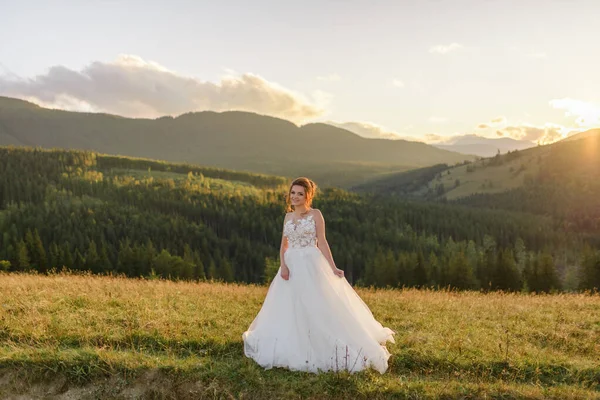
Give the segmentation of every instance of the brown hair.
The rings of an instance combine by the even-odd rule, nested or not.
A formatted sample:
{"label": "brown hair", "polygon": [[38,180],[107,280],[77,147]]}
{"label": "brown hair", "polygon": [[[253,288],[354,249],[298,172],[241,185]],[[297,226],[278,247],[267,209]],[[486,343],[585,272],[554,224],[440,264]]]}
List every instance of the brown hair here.
{"label": "brown hair", "polygon": [[313,198],[314,198],[316,193],[317,187],[316,183],[310,179],[305,177],[297,177],[290,185],[288,191],[286,195],[286,212],[294,211],[291,204],[291,200],[290,196],[292,188],[295,185],[301,186],[305,189],[306,201],[307,208],[311,206]]}

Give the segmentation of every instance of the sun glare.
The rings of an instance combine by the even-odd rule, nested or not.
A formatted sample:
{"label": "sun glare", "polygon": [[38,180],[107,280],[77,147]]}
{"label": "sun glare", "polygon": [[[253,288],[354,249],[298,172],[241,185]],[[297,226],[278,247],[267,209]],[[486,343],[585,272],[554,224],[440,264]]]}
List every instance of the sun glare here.
{"label": "sun glare", "polygon": [[589,159],[596,160],[596,162],[600,162],[599,156],[600,150],[600,131],[596,134],[591,136],[588,141],[588,145],[586,149],[586,155]]}

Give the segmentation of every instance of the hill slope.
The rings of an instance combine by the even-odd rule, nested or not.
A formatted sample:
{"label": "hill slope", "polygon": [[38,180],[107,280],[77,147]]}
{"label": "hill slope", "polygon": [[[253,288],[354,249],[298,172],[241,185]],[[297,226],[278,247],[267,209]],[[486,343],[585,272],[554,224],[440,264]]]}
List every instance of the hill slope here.
{"label": "hill slope", "polygon": [[346,130],[324,124],[310,124],[299,127],[288,121],[246,112],[204,112],[184,114],[176,118],[166,117],[155,119],[131,119],[107,114],[81,113],[45,109],[20,100],[0,97],[0,145],[21,145],[92,150],[108,154],[115,154],[200,164],[210,166],[295,177],[301,175],[310,176],[322,185],[346,186],[367,180],[382,173],[396,172],[439,163],[453,164],[472,157],[443,150],[418,142],[363,138]]}
{"label": "hill slope", "polygon": [[[0,265],[0,269],[19,271],[37,270],[43,273],[62,266],[99,273],[115,272],[132,277],[155,276],[188,279],[220,278],[227,281],[260,282],[277,271],[287,180],[283,178],[203,167],[97,154],[92,152],[0,147],[0,233]],[[548,291],[554,288],[583,289],[595,284],[595,277],[589,282],[574,275],[584,243],[575,233],[567,233],[551,218],[499,210],[474,209],[460,206],[406,201],[388,196],[361,196],[332,187],[319,193],[313,205],[326,215],[328,240],[337,265],[345,270],[348,281],[366,285],[410,287],[418,286]],[[531,274],[527,271],[543,262],[547,273]],[[499,268],[512,270],[511,281],[502,278],[506,275],[494,272]],[[560,257],[538,253],[546,248],[554,249]]]}
{"label": "hill slope", "polygon": [[580,134],[572,139],[480,160],[463,165],[448,168],[432,167],[400,174],[396,174],[353,188],[359,192],[370,192],[384,194],[394,194],[424,199],[441,199],[455,201],[465,205],[472,205],[543,214],[558,217],[575,230],[591,231],[600,229],[600,209],[598,201],[600,196],[600,136],[593,130]]}
{"label": "hill slope", "polygon": [[593,129],[573,135],[566,138],[561,141],[570,141],[582,139],[589,137],[598,136],[600,136],[600,128],[596,129]]}

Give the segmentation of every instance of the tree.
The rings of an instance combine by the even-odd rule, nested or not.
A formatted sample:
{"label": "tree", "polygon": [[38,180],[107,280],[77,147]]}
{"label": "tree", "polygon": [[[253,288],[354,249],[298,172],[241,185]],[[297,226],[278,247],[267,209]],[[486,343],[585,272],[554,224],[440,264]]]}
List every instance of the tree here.
{"label": "tree", "polygon": [[445,188],[443,183],[438,183],[435,188],[435,192],[437,196],[442,196],[445,192]]}
{"label": "tree", "polygon": [[60,263],[61,262],[60,255],[60,250],[58,246],[54,241],[50,245],[48,255],[48,267],[51,268],[57,268],[57,269],[61,266]]}
{"label": "tree", "polygon": [[85,258],[77,248],[75,251],[74,261],[74,265],[73,268],[77,270],[86,270],[86,262]]}
{"label": "tree", "polygon": [[177,266],[173,269],[177,271],[175,276],[182,279],[189,280],[193,279],[194,275],[194,265],[190,262],[185,261],[184,259],[178,256],[174,256],[174,264]]}
{"label": "tree", "polygon": [[441,278],[440,267],[439,263],[438,258],[434,252],[431,252],[428,261],[431,273],[430,274],[430,278],[429,283],[434,286],[436,285],[440,285],[441,283]]}
{"label": "tree", "polygon": [[508,291],[519,291],[522,285],[521,277],[516,265],[512,251],[508,249],[498,252],[497,260],[493,274],[493,288]]}
{"label": "tree", "polygon": [[520,237],[516,240],[514,248],[515,246],[514,254],[517,264],[520,273],[522,273],[524,269],[527,256],[527,253],[525,244],[523,240]]}
{"label": "tree", "polygon": [[533,272],[528,283],[528,284],[532,291],[539,292],[551,292],[549,291],[560,289],[561,285],[557,274],[555,265],[551,255],[547,253],[544,253],[535,257],[533,265]]}
{"label": "tree", "polygon": [[164,248],[153,260],[153,268],[156,274],[164,278],[170,277],[171,261],[171,256],[169,252]]}
{"label": "tree", "polygon": [[21,271],[26,271],[30,269],[30,260],[29,255],[26,244],[22,239],[17,244],[17,269]]}
{"label": "tree", "polygon": [[367,261],[365,266],[365,270],[360,283],[366,286],[375,285],[376,281],[375,270],[376,264],[382,262],[383,256],[379,249],[376,254],[375,258]]}
{"label": "tree", "polygon": [[462,250],[453,255],[450,262],[449,271],[449,283],[452,287],[460,289],[474,289],[476,286],[476,280],[472,268],[469,264],[464,252]]}
{"label": "tree", "polygon": [[416,260],[415,273],[415,285],[418,287],[424,287],[428,284],[429,280],[429,276],[428,267],[425,260],[423,253],[421,249],[419,249]]}
{"label": "tree", "polygon": [[193,253],[193,260],[195,267],[194,274],[194,278],[200,280],[205,280],[206,278],[205,269],[204,264],[197,250],[196,249]]}
{"label": "tree", "polygon": [[124,273],[128,276],[132,276],[133,271],[134,257],[134,253],[128,238],[123,241],[120,241],[120,246],[118,255],[117,266],[117,271],[120,273]]}
{"label": "tree", "polygon": [[103,240],[102,243],[100,255],[100,259],[99,263],[101,272],[109,272],[113,270],[113,266],[108,255],[108,251],[106,243]]}
{"label": "tree", "polygon": [[47,263],[46,252],[38,232],[37,227],[32,233],[29,229],[26,234],[26,240],[25,240],[30,257],[30,262],[32,266],[37,268],[41,272],[47,272]]}
{"label": "tree", "polygon": [[[381,249],[375,254],[373,270],[374,270],[374,284],[380,287],[391,286],[395,286],[399,281],[397,264],[391,249],[384,253]],[[405,282],[400,282],[401,284],[405,284]]]}
{"label": "tree", "polygon": [[197,273],[196,269],[197,267],[195,261],[194,254],[187,242],[184,246],[184,251],[183,260],[185,264],[183,265],[183,269],[181,277],[185,279],[197,279]]}
{"label": "tree", "polygon": [[70,245],[68,241],[67,241],[65,242],[64,242],[61,248],[61,267],[65,267],[69,269],[73,268],[73,263],[74,263],[72,254],[70,250]]}
{"label": "tree", "polygon": [[94,273],[98,273],[102,272],[100,262],[100,258],[97,251],[97,247],[95,241],[91,240],[88,247],[85,258],[85,269],[86,269]]}
{"label": "tree", "polygon": [[234,280],[234,271],[232,266],[230,262],[225,258],[223,258],[219,269],[219,278],[223,279],[226,282],[233,282]]}
{"label": "tree", "polygon": [[10,261],[4,260],[0,260],[0,272],[6,272],[10,270],[11,265]]}
{"label": "tree", "polygon": [[279,264],[278,259],[270,257],[266,257],[265,260],[265,266],[263,274],[263,283],[268,283],[272,281],[278,272],[280,267],[280,262]]}
{"label": "tree", "polygon": [[497,255],[496,254],[497,245],[494,238],[486,234],[483,240],[483,254],[477,265],[477,277],[479,280],[482,288],[486,290],[492,290],[493,286],[494,272],[496,268]]}
{"label": "tree", "polygon": [[208,275],[208,279],[213,280],[215,280],[219,278],[215,262],[214,263],[214,259],[211,258],[209,264]]}
{"label": "tree", "polygon": [[579,289],[582,290],[594,290],[592,289],[600,290],[600,253],[591,249],[589,246],[586,246],[583,251],[581,258],[581,264],[579,282]]}

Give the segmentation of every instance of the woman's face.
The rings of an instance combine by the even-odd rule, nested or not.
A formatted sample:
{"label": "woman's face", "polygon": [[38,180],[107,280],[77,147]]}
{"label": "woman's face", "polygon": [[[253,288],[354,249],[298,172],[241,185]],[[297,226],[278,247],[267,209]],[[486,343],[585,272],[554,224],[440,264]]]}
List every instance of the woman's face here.
{"label": "woman's face", "polygon": [[306,195],[304,187],[299,185],[293,185],[290,192],[290,196],[291,204],[295,206],[301,206],[305,204],[306,202]]}

